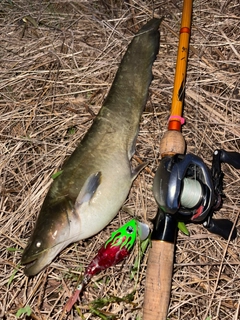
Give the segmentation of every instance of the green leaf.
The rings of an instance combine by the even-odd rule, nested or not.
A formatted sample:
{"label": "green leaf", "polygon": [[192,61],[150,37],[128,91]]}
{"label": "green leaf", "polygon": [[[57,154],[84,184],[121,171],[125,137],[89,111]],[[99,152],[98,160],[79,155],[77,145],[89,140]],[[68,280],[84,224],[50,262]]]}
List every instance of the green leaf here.
{"label": "green leaf", "polygon": [[54,180],[55,179],[62,174],[63,170],[59,170],[61,171],[58,171],[51,176],[52,179]]}
{"label": "green leaf", "polygon": [[32,312],[31,307],[28,305],[27,305],[23,308],[21,308],[17,311],[16,316],[17,317],[21,317],[19,316],[23,315],[27,314],[25,315],[30,316]]}
{"label": "green leaf", "polygon": [[8,287],[13,281],[15,276],[19,269],[20,265],[19,263],[16,267],[16,268],[13,272],[8,281]]}
{"label": "green leaf", "polygon": [[72,135],[75,134],[76,130],[76,127],[73,126],[73,127],[68,128],[68,132],[67,130],[68,135]]}
{"label": "green leaf", "polygon": [[24,251],[18,248],[10,247],[9,247],[5,249],[9,252],[16,252],[17,251],[22,252]]}
{"label": "green leaf", "polygon": [[138,270],[139,270],[140,266],[141,260],[150,242],[150,238],[149,237],[145,239],[146,240],[141,241],[140,249],[140,253],[138,255],[135,259],[133,267],[131,269],[131,274],[130,279],[134,279],[133,278]]}
{"label": "green leaf", "polygon": [[178,222],[178,227],[181,232],[186,235],[189,236],[190,234],[184,222]]}
{"label": "green leaf", "polygon": [[22,21],[25,23],[29,23],[32,24],[36,29],[38,27],[38,23],[37,22],[34,18],[29,15],[24,17],[23,16]]}

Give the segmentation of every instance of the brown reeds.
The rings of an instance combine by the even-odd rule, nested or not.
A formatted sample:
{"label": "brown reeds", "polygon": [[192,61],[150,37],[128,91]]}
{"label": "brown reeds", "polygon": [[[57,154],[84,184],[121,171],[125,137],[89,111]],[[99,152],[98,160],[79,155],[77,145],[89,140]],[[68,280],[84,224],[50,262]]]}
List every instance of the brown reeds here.
{"label": "brown reeds", "polygon": [[[167,126],[173,86],[182,1],[117,1],[53,1],[1,0],[0,5],[0,207],[0,263],[1,267],[0,292],[0,318],[10,320],[22,312],[21,319],[60,319],[63,306],[83,273],[83,269],[108,237],[110,233],[133,215],[140,216],[145,222],[154,216],[157,209],[152,192],[153,175],[159,163],[159,143]],[[161,43],[159,55],[153,67],[154,79],[150,88],[149,99],[142,118],[133,165],[137,165],[139,160],[148,162],[148,166],[135,181],[123,209],[106,229],[94,237],[69,246],[38,276],[28,279],[19,264],[22,250],[26,245],[43,200],[51,181],[51,175],[58,170],[87,130],[106,96],[123,53],[135,32],[153,16],[166,16],[161,28]],[[195,0],[193,10],[193,18],[184,113],[186,124],[183,128],[183,134],[187,143],[187,150],[201,156],[210,166],[213,149],[218,148],[240,152],[240,88],[239,84],[240,60],[240,36],[239,1],[215,0],[211,1]],[[170,320],[237,320],[240,316],[240,239],[229,242],[209,233],[200,225],[189,225],[190,238],[179,234],[176,251],[169,316]],[[138,244],[125,263],[110,269],[94,278],[84,292],[81,303],[69,314],[68,319],[142,319],[142,308],[147,260],[147,251],[142,259],[137,271],[131,276],[132,265],[139,254]],[[215,216],[231,219],[239,229],[240,198],[239,193],[240,171],[224,164],[224,190],[226,197],[222,208]]]}

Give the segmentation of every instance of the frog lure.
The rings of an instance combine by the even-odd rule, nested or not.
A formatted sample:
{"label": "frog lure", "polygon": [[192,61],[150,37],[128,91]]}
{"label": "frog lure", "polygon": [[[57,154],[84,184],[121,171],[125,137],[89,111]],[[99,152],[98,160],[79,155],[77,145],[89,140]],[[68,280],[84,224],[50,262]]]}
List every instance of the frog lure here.
{"label": "frog lure", "polygon": [[140,222],[135,219],[133,219],[128,222],[112,233],[110,237],[100,249],[96,255],[88,266],[85,272],[81,283],[77,287],[75,291],[66,304],[64,310],[65,312],[69,312],[77,301],[82,290],[89,282],[92,277],[98,273],[110,267],[115,265],[127,257],[130,253],[138,236],[141,241],[146,239],[149,235],[150,231],[149,227],[145,224]]}

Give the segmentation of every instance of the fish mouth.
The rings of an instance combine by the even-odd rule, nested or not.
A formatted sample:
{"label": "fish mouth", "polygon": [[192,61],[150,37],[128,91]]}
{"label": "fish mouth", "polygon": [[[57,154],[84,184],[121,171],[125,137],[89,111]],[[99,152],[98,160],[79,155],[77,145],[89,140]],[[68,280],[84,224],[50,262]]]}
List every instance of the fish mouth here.
{"label": "fish mouth", "polygon": [[25,264],[24,265],[25,270],[32,267],[37,261],[37,259],[34,260]]}
{"label": "fish mouth", "polygon": [[35,273],[33,274],[31,271],[32,267],[34,267],[35,263],[36,265],[37,260],[38,259],[34,260],[26,264],[24,264],[24,274],[27,276],[31,276],[35,275]]}
{"label": "fish mouth", "polygon": [[28,261],[23,261],[22,259],[21,263],[24,267],[24,274],[27,276],[33,276],[35,275],[42,270],[45,266],[38,263],[41,260],[38,258],[34,258]]}
{"label": "fish mouth", "polygon": [[24,274],[27,276],[34,276],[37,274],[50,264],[54,258],[59,252],[62,248],[62,246],[58,247],[60,245],[48,248],[47,248],[38,253],[32,254],[27,250],[23,253],[21,261],[21,264],[25,267],[24,270]]}
{"label": "fish mouth", "polygon": [[24,274],[27,276],[33,276],[37,274],[49,264],[51,263],[51,255],[50,257],[48,250],[37,253],[39,254],[29,255],[28,255],[27,251],[24,255],[24,252],[21,261],[21,263],[24,267]]}

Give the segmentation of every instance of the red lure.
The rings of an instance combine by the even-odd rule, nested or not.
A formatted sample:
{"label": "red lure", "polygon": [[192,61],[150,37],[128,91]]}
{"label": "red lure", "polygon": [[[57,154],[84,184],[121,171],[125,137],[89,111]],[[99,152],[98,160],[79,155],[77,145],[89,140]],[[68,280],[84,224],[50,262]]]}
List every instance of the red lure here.
{"label": "red lure", "polygon": [[135,242],[137,235],[139,235],[141,240],[146,239],[149,233],[149,229],[147,225],[141,223],[134,219],[132,219],[121,227],[116,231],[112,233],[110,238],[108,240],[100,249],[96,255],[88,266],[84,274],[83,279],[81,283],[77,288],[74,293],[69,299],[64,309],[67,312],[69,312],[77,301],[81,292],[85,285],[89,282],[92,277],[101,271],[115,265],[124,259],[129,255],[132,248]]}

